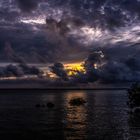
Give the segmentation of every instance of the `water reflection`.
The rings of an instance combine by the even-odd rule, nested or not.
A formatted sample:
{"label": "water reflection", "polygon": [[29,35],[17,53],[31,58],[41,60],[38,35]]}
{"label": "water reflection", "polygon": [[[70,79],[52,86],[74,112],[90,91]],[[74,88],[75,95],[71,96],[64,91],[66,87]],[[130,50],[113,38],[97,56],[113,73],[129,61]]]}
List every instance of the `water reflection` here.
{"label": "water reflection", "polygon": [[64,118],[65,128],[65,137],[67,140],[74,139],[80,139],[78,140],[86,139],[86,135],[87,121],[87,110],[85,105],[75,106],[71,106],[69,102],[70,102],[71,99],[78,98],[82,98],[86,100],[86,98],[87,98],[85,93],[84,92],[80,92],[77,91],[73,92],[67,92],[64,97],[65,101],[65,114]]}
{"label": "water reflection", "polygon": [[[13,136],[22,135],[35,138],[35,139],[39,139],[43,138],[53,140],[59,139],[64,140],[111,140],[140,140],[140,116],[133,113],[128,115],[128,107],[126,103],[128,99],[126,91],[94,91],[61,91],[57,92],[53,91],[47,91],[46,93],[32,94],[18,94],[0,94],[0,136]],[[82,98],[87,101],[87,104],[79,106],[71,106],[69,102],[74,98]],[[43,107],[37,108],[34,106],[39,103],[42,104],[47,104],[47,102],[51,102],[55,104],[54,108]]]}
{"label": "water reflection", "polygon": [[92,139],[115,140],[122,140],[126,138],[126,135],[128,135],[128,125],[127,120],[128,116],[126,111],[127,107],[126,105],[127,97],[124,91],[97,91],[89,91],[88,94],[89,95],[88,102],[89,103],[88,110],[88,139]]}

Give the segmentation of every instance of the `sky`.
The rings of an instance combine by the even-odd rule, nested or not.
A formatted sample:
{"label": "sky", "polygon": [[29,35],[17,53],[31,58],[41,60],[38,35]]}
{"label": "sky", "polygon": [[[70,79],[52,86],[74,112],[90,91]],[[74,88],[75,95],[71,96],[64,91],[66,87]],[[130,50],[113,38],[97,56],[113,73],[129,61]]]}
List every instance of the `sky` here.
{"label": "sky", "polygon": [[138,55],[140,51],[140,0],[0,0],[0,62],[17,62],[24,61],[30,63],[47,63],[59,61],[64,62],[75,62],[82,61],[93,51],[103,51],[109,58],[114,59],[125,59],[135,57],[138,59]]}

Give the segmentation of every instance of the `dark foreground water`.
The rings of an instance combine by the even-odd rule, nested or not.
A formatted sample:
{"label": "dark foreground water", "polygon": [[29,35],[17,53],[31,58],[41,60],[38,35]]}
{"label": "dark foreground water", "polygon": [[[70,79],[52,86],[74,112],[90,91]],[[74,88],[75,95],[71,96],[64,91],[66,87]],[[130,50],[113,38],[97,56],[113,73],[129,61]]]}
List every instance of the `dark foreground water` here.
{"label": "dark foreground water", "polygon": [[[22,139],[28,138],[33,139],[60,140],[66,139],[67,140],[140,140],[140,119],[133,114],[128,113],[129,107],[128,109],[127,103],[128,99],[126,91],[112,91],[96,91],[90,90],[92,91],[49,91],[37,93],[0,93],[0,139],[13,139],[17,138]],[[84,98],[88,103],[84,106],[70,106],[69,101],[75,97],[80,97]],[[48,102],[52,102],[56,105],[53,109],[49,109],[44,106]],[[36,107],[36,104],[44,105],[41,107]]]}

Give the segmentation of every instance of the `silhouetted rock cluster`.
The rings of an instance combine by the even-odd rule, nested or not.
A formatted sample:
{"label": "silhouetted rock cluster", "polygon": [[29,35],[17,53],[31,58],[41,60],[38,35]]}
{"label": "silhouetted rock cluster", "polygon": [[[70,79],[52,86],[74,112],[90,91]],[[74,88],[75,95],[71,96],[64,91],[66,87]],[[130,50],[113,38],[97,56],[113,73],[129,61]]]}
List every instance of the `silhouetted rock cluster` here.
{"label": "silhouetted rock cluster", "polygon": [[49,102],[45,104],[36,104],[35,107],[38,108],[46,108],[46,107],[50,109],[53,109],[55,106],[55,104],[51,102]]}
{"label": "silhouetted rock cluster", "polygon": [[70,100],[69,104],[72,106],[80,106],[85,104],[87,102],[82,98],[74,98]]}

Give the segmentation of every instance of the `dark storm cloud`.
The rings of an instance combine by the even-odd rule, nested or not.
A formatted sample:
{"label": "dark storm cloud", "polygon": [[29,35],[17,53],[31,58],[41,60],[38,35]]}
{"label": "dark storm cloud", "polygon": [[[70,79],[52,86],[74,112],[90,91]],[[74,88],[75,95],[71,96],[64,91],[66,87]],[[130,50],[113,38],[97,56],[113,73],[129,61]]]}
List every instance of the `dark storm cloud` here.
{"label": "dark storm cloud", "polygon": [[[0,49],[1,47],[0,56],[1,60],[3,60],[15,62],[26,62],[30,63],[34,62],[43,63],[59,61],[70,60],[72,60],[74,57],[76,61],[81,55],[78,56],[74,54],[76,54],[80,51],[83,55],[84,50],[84,49],[79,46],[79,45],[68,40],[64,37],[60,37],[60,35],[57,36],[56,33],[48,34],[46,34],[46,28],[43,28],[45,32],[39,31],[35,32],[28,27],[33,27],[31,26],[24,26],[16,25],[16,27],[12,29],[11,26],[9,30],[9,28],[1,29],[0,40]],[[67,55],[62,55],[65,53]]]}
{"label": "dark storm cloud", "polygon": [[[105,82],[112,82],[110,83],[119,82],[128,82],[140,81],[140,61],[139,57],[135,57],[127,58],[124,60],[120,59],[116,60],[111,58],[105,57],[101,57],[100,52],[92,52],[94,53],[90,54],[84,63],[85,71],[85,73],[81,72],[77,72],[77,75],[73,77],[72,78],[73,81],[82,83],[85,82],[94,82],[98,81]],[[96,66],[97,64],[97,68]]]}
{"label": "dark storm cloud", "polygon": [[[9,1],[1,0],[0,4],[2,9],[0,12],[1,21],[0,25],[1,27],[0,29],[1,33],[0,38],[1,58],[5,60],[3,53],[5,45],[5,42],[10,42],[15,54],[16,58],[20,58],[26,61],[33,62],[55,62],[55,60],[60,58],[63,61],[75,59],[82,59],[81,54],[82,56],[85,51],[84,55],[93,48],[98,48],[101,46],[108,47],[108,43],[111,47],[117,47],[118,43],[123,47],[126,42],[131,46],[130,43],[131,40],[137,42],[138,35],[136,35],[137,31],[131,31],[128,25],[137,26],[131,23],[135,23],[138,25],[139,21],[138,20],[140,11],[139,10],[140,3],[136,0],[130,1],[132,0],[74,0],[17,0]],[[93,27],[98,27],[99,31],[112,29],[109,33],[109,37],[103,32],[101,37],[97,38],[98,43],[94,42],[94,32],[90,28],[97,29]],[[85,37],[81,32],[77,32],[75,39],[72,35],[68,35],[71,31],[75,32],[83,27],[89,27],[89,30]],[[33,21],[35,16],[37,19],[36,23],[41,21],[39,20],[43,18],[47,21],[46,27],[37,26],[29,21]],[[79,33],[82,37],[82,39],[87,39],[87,43],[92,37],[93,41],[85,47],[82,41],[81,45],[77,40],[79,40]],[[37,18],[43,14],[43,17]],[[102,41],[102,39],[108,37],[108,38]],[[123,35],[124,30],[123,27],[126,29]],[[137,47],[133,47],[135,51]],[[34,31],[34,29],[38,30],[40,31]],[[130,33],[128,35],[127,29]],[[119,31],[121,32],[116,32],[116,30]],[[120,57],[119,55],[115,57]],[[128,52],[131,53],[131,51]]]}
{"label": "dark storm cloud", "polygon": [[56,63],[52,66],[50,66],[51,71],[59,77],[63,79],[64,80],[68,80],[68,77],[67,72],[66,72],[62,63]]}
{"label": "dark storm cloud", "polygon": [[102,64],[103,63],[104,57],[103,53],[100,51],[99,52],[95,52],[91,53],[85,61],[84,64],[85,69],[86,73],[85,76],[86,74],[87,79],[89,82],[93,82],[99,79],[99,75],[98,66]]}
{"label": "dark storm cloud", "polygon": [[23,76],[24,73],[23,73],[22,69],[16,66],[10,65],[6,66],[8,67],[1,67],[0,70],[0,77],[7,77],[14,76],[18,77]]}
{"label": "dark storm cloud", "polygon": [[[0,61],[16,62],[22,64],[19,66],[13,66],[11,65],[5,68],[0,68],[0,75],[13,76],[20,76],[26,74],[32,74],[39,75],[40,71],[36,68],[26,66],[26,62],[31,63],[45,63],[49,62],[53,63],[57,61],[69,61],[84,60],[88,52],[90,54],[84,63],[86,73],[77,72],[77,75],[72,80],[79,82],[93,82],[98,80],[105,81],[129,81],[140,80],[140,61],[139,57],[140,47],[139,43],[140,41],[139,36],[140,30],[139,26],[140,14],[140,2],[137,0],[11,0],[0,0]],[[55,63],[51,68],[54,73],[63,80],[68,80],[69,78],[62,64],[60,63]],[[101,53],[96,53],[101,49],[105,54],[106,58],[101,58]],[[41,23],[42,19],[46,20],[46,25]],[[96,63],[99,67],[97,69]]]}
{"label": "dark storm cloud", "polygon": [[0,78],[3,77],[12,77],[10,76],[21,77],[27,75],[34,75],[39,76],[42,72],[42,71],[35,67],[31,67],[25,64],[26,63],[21,63],[21,64],[17,66],[13,65],[9,65],[5,67],[0,67]]}
{"label": "dark storm cloud", "polygon": [[140,71],[140,59],[139,59],[136,57],[132,57],[130,58],[127,60],[126,60],[125,64],[133,71]]}
{"label": "dark storm cloud", "polygon": [[98,74],[99,80],[104,81],[112,82],[121,81],[140,81],[140,61],[139,57],[133,56],[129,57],[131,58],[127,57],[124,59],[119,58],[116,60],[112,58],[108,58],[110,59],[106,60],[106,63],[99,68],[99,70]]}
{"label": "dark storm cloud", "polygon": [[56,20],[52,18],[46,19],[47,28],[51,30],[52,31],[57,32],[61,35],[63,36],[70,32],[71,30],[71,29],[80,27],[84,26],[84,21],[81,20],[83,19],[81,19],[77,17],[78,18],[74,17],[72,18],[70,17],[65,17],[67,18],[63,18],[59,21]]}
{"label": "dark storm cloud", "polygon": [[[133,21],[135,18],[140,16],[140,2],[136,0],[132,1],[132,0],[94,0],[84,0],[86,1],[80,0],[71,0],[67,1],[61,1],[61,7],[62,5],[66,6],[71,9],[73,15],[81,17],[84,19],[86,19],[88,23],[90,23],[95,26],[99,26],[103,28],[107,28],[106,27],[111,29],[115,27],[119,27],[129,23]],[[55,0],[54,4],[56,2]]]}
{"label": "dark storm cloud", "polygon": [[11,23],[15,22],[18,18],[20,14],[16,11],[7,11],[7,9],[3,10],[0,10],[0,15],[2,22],[6,22],[9,21]]}
{"label": "dark storm cloud", "polygon": [[21,68],[25,76],[26,75],[38,75],[38,76],[43,72],[41,70],[36,67],[35,66],[31,67],[27,65],[25,64],[27,63],[20,63],[17,67]]}
{"label": "dark storm cloud", "polygon": [[[140,15],[140,2],[137,0],[90,0],[65,0],[39,0],[17,0],[10,2],[1,2],[1,7],[7,10],[11,9],[13,10],[17,9],[16,6],[18,3],[18,6],[21,10],[25,12],[25,11],[29,12],[33,10],[36,10],[36,16],[37,15],[41,13],[37,13],[37,11],[44,12],[44,14],[48,15],[53,13],[55,9],[62,9],[60,10],[68,9],[70,10],[73,17],[80,17],[83,19],[85,19],[93,25],[95,24],[96,25],[105,26],[105,24],[107,24],[106,26],[112,27],[121,26],[125,24],[127,22],[129,22],[137,16],[139,17]],[[38,5],[43,5],[39,7],[38,6]],[[64,14],[66,15],[66,11]]]}
{"label": "dark storm cloud", "polygon": [[140,62],[139,60],[136,68],[136,66],[129,65],[124,62],[118,61],[120,62],[116,61],[112,61],[110,60],[109,62],[104,65],[101,69],[100,78],[100,80],[105,81],[111,82],[124,81],[140,81],[140,71],[139,69],[140,67],[138,66]]}
{"label": "dark storm cloud", "polygon": [[134,1],[130,0],[124,0],[121,5],[122,7],[127,9],[129,11],[134,12],[138,14],[140,17],[140,1],[138,0],[132,0]]}
{"label": "dark storm cloud", "polygon": [[20,8],[24,11],[29,12],[34,9],[37,8],[38,2],[40,1],[36,0],[15,0],[17,1]]}

